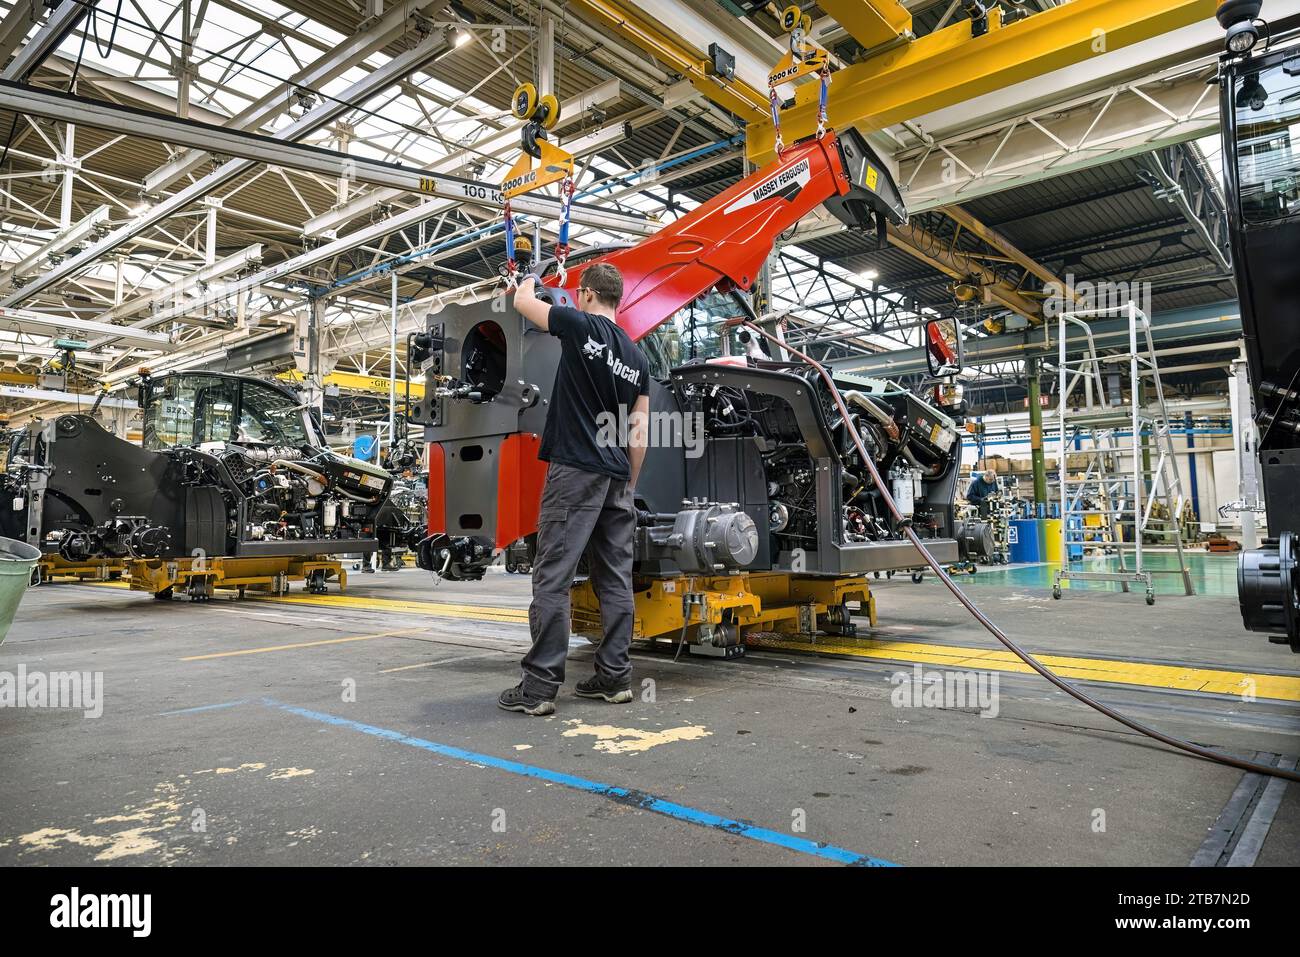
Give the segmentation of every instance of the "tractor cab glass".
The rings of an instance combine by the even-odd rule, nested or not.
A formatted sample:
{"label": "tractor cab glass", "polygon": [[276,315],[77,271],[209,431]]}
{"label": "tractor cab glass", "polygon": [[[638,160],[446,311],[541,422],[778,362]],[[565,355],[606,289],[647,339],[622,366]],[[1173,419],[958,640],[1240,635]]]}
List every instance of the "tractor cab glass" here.
{"label": "tractor cab glass", "polygon": [[735,321],[752,319],[753,313],[744,297],[736,292],[711,291],[695,299],[691,304],[680,309],[641,340],[639,344],[648,361],[651,374],[658,379],[666,378],[670,369],[693,360],[706,360],[725,355],[746,355],[746,347]]}
{"label": "tractor cab glass", "polygon": [[1236,124],[1235,152],[1242,218],[1246,224],[1263,223],[1300,215],[1300,59],[1299,55],[1256,71],[1246,72],[1234,78],[1233,101]]}
{"label": "tractor cab glass", "polygon": [[154,379],[142,387],[143,421],[143,447],[155,451],[176,447],[199,447],[209,443],[233,442],[297,447],[314,443],[301,408],[294,397],[272,386],[238,377],[209,374],[178,374]]}

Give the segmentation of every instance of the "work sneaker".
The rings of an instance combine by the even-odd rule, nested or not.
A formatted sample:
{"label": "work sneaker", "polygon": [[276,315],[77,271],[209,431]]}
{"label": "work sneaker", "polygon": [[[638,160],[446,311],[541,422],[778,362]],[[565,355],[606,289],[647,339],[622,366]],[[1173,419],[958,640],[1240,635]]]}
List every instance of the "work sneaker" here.
{"label": "work sneaker", "polygon": [[545,716],[555,712],[555,705],[553,700],[534,695],[525,690],[522,683],[512,688],[502,692],[498,699],[498,706],[505,710],[521,712],[531,716]]}
{"label": "work sneaker", "polygon": [[609,703],[614,703],[618,704],[632,702],[633,694],[628,681],[621,682],[605,677],[599,673],[584,681],[578,682],[575,688],[575,695],[586,698],[601,699]]}

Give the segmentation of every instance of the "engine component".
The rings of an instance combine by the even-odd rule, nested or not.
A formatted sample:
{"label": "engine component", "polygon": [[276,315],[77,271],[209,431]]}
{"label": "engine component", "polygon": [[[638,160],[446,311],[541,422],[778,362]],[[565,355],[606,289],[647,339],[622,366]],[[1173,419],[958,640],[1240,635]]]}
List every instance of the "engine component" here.
{"label": "engine component", "polygon": [[749,565],[757,555],[759,542],[757,526],[752,518],[736,504],[719,504],[699,501],[683,501],[683,508],[673,516],[672,526],[653,525],[646,529],[648,549],[666,549],[681,572],[701,574],[739,569]]}
{"label": "engine component", "polygon": [[56,538],[59,554],[69,562],[83,562],[95,557],[132,558],[158,558],[168,553],[171,545],[171,531],[167,528],[149,524],[149,520],[141,517],[122,517],[113,519],[95,528],[68,531]]}
{"label": "engine component", "polygon": [[1296,537],[1292,532],[1284,532],[1279,537],[1265,540],[1261,548],[1244,551],[1239,557],[1238,574],[1239,605],[1245,627],[1250,631],[1268,633],[1276,643],[1288,643],[1293,651],[1300,652],[1300,571],[1297,566]]}
{"label": "engine component", "polygon": [[918,497],[918,484],[919,470],[911,468],[897,466],[888,473],[891,486],[891,494],[898,506],[899,512],[905,517],[910,518],[914,515],[916,498]]}
{"label": "engine component", "polygon": [[968,520],[958,524],[956,534],[960,556],[963,560],[989,562],[993,560],[996,548],[993,524],[983,520]]}
{"label": "engine component", "polygon": [[454,580],[476,581],[481,580],[492,557],[492,550],[468,537],[460,536],[454,537],[440,533],[421,538],[416,547],[416,563],[420,568]]}

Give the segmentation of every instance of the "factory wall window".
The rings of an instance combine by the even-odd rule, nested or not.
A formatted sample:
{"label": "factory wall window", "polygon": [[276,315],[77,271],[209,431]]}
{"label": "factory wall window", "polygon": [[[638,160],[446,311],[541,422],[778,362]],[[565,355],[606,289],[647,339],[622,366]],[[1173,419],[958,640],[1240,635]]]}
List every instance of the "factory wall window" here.
{"label": "factory wall window", "polygon": [[1300,215],[1300,104],[1300,74],[1288,71],[1286,62],[1239,78],[1234,93],[1237,128],[1237,162],[1243,218],[1248,223],[1259,223]]}

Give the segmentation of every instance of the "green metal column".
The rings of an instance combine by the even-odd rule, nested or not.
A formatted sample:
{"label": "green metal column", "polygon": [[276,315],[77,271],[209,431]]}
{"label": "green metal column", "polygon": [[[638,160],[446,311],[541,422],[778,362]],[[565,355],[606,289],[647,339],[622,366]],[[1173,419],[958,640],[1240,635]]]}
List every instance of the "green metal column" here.
{"label": "green metal column", "polygon": [[1047,502],[1047,481],[1042,436],[1042,410],[1040,402],[1040,389],[1038,360],[1035,356],[1025,359],[1025,371],[1027,379],[1034,495],[1035,504],[1045,506]]}

